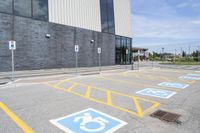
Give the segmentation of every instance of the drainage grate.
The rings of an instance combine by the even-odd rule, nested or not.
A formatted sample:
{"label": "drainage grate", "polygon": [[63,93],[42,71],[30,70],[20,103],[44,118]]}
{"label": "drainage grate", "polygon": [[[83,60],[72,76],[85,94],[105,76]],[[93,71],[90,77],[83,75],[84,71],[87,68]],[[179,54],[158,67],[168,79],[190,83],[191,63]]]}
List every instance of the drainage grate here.
{"label": "drainage grate", "polygon": [[169,112],[161,110],[157,110],[157,111],[151,114],[150,116],[157,118],[161,120],[163,120],[169,122],[174,122],[179,123],[178,119],[181,115]]}

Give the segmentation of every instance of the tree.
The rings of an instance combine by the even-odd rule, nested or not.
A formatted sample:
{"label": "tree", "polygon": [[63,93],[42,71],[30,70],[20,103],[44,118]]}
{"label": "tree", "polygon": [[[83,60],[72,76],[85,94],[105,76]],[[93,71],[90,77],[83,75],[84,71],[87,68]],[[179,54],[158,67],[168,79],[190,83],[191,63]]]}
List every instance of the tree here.
{"label": "tree", "polygon": [[198,57],[198,51],[194,51],[191,55],[194,57]]}
{"label": "tree", "polygon": [[184,50],[182,53],[182,57],[186,57],[186,52]]}

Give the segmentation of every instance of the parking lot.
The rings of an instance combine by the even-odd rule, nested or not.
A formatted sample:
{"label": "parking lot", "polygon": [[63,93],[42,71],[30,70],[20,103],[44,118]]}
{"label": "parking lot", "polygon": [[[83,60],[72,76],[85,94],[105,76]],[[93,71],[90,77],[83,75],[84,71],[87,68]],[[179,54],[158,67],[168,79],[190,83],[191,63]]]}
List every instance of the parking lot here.
{"label": "parking lot", "polygon": [[[110,133],[114,132],[119,133],[166,133],[170,132],[183,133],[198,133],[200,129],[200,96],[200,92],[199,88],[200,84],[200,71],[194,70],[169,69],[165,68],[161,69],[160,68],[148,69],[147,68],[133,71],[128,70],[108,71],[101,72],[101,74],[88,75],[86,74],[82,75],[70,74],[61,75],[24,78],[17,80],[15,84],[11,84],[0,86],[0,133],[19,133],[23,132],[32,133],[59,133],[66,132],[73,133],[78,132],[83,133],[87,132],[98,133]],[[150,116],[150,114],[160,109],[181,115],[177,123],[173,122],[167,122]],[[98,128],[95,124],[87,126],[78,122],[78,118],[82,119],[81,113],[93,115],[91,114],[95,112],[97,118],[104,118],[105,122],[94,119],[99,123],[102,128]],[[76,128],[77,124],[73,125],[76,121],[79,125],[80,131]],[[73,114],[77,121],[75,119],[71,121]],[[114,122],[119,124],[114,125]],[[97,127],[95,131],[95,126]]]}

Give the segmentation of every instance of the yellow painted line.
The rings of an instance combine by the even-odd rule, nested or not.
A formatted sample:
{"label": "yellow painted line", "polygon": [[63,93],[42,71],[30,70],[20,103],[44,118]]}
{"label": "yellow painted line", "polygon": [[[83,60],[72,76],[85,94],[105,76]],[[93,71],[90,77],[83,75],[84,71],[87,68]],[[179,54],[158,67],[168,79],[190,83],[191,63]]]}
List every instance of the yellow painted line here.
{"label": "yellow painted line", "polygon": [[[162,76],[154,76],[146,74],[136,74],[138,75],[142,75],[146,77],[142,78],[141,77],[143,76],[138,77],[140,76],[136,77],[137,78],[139,79],[150,80],[162,82],[161,80],[162,80],[170,82],[174,81],[174,79],[172,79]],[[125,76],[131,77],[135,77],[135,74],[128,74]],[[124,76],[123,74],[122,76]]]}
{"label": "yellow painted line", "polygon": [[143,114],[142,109],[139,104],[138,100],[134,97],[132,97],[134,103],[135,103],[137,111],[140,116],[144,116],[144,112]]}
{"label": "yellow painted line", "polygon": [[164,76],[158,76],[157,78],[162,80],[170,82],[175,81],[172,79],[170,79]]}
{"label": "yellow painted line", "polygon": [[[150,75],[152,76],[148,75],[147,78],[151,80],[160,81],[160,83],[162,79],[163,80],[169,82],[176,82],[185,84],[185,83],[189,84],[193,84],[197,81],[190,81],[182,79],[177,78],[179,77],[175,78],[168,78],[164,76],[154,76]],[[130,76],[128,77],[131,77],[132,74],[126,74],[125,78],[126,77]],[[139,78],[142,79],[146,79],[144,78]],[[125,75],[120,75],[123,76]],[[142,73],[141,75],[143,75]],[[135,77],[134,75],[133,77]]]}
{"label": "yellow painted line", "polygon": [[170,88],[165,88],[160,86],[156,86],[148,84],[144,83],[146,84],[142,83],[131,82],[123,81],[119,80],[105,77],[96,77],[98,78],[112,81],[114,82],[123,83],[127,85],[135,86],[136,85],[140,86],[149,87],[147,88],[151,87],[164,90],[169,90],[179,92],[183,90],[181,90]]}
{"label": "yellow painted line", "polygon": [[24,133],[34,133],[34,131],[30,128],[17,116],[5,105],[1,102],[0,103],[0,108],[14,121],[18,126],[19,128],[20,126],[21,130],[23,130]]}
{"label": "yellow painted line", "polygon": [[[92,98],[86,98],[85,95],[80,94],[72,91],[69,92],[70,93],[71,93],[75,95],[80,96],[80,97],[88,99],[88,100],[102,104],[113,107],[114,108],[118,109],[127,113],[129,113],[136,116],[140,117],[144,117],[139,115],[139,114],[124,108],[118,106],[112,105],[108,105],[107,102],[105,102]],[[69,91],[65,91],[67,90],[60,88],[62,87],[51,85],[52,84],[47,84],[47,85],[52,87],[63,91],[67,92]]]}
{"label": "yellow painted line", "polygon": [[90,98],[91,90],[91,86],[88,86],[87,91],[85,95],[86,98]]}
{"label": "yellow painted line", "polygon": [[[89,100],[95,102],[109,106],[131,114],[139,117],[144,117],[144,112],[148,112],[149,111],[159,106],[161,104],[155,101],[146,99],[133,96],[132,96],[125,94],[110,90],[106,90],[102,88],[96,87],[94,87],[90,85],[77,82],[69,81],[71,80],[67,80],[65,81],[73,84],[75,84],[73,83],[86,87],[88,87],[88,90],[87,89],[86,95],[80,94],[76,92],[72,91],[67,91],[61,87],[46,83],[47,85],[52,87],[63,91],[68,92],[81,97]],[[128,97],[134,99],[140,100],[152,103],[152,106],[144,111],[143,113],[142,111],[143,110],[139,108],[141,108],[138,102],[139,101],[135,101],[134,103],[136,107],[137,111],[138,112],[135,112],[131,110],[123,108],[124,107],[117,106],[113,104],[112,103],[112,97],[111,99],[112,94],[116,94],[122,96]],[[89,89],[96,89],[101,91],[106,92],[107,96],[107,100],[106,102],[89,97],[90,93],[91,90]],[[89,87],[87,86],[91,86]]]}
{"label": "yellow painted line", "polygon": [[145,114],[150,112],[154,109],[160,105],[161,104],[157,102],[157,103],[154,104],[149,108],[143,112]]}
{"label": "yellow painted line", "polygon": [[193,84],[197,82],[195,81],[188,81],[189,84]]}
{"label": "yellow painted line", "polygon": [[65,80],[61,80],[57,83],[53,85],[57,86],[65,82]]}
{"label": "yellow painted line", "polygon": [[[77,84],[75,83],[71,85],[67,90],[67,91],[71,91]],[[56,84],[55,86],[57,86]]]}
{"label": "yellow painted line", "polygon": [[108,105],[112,105],[111,95],[111,91],[107,91],[107,103]]}
{"label": "yellow painted line", "polygon": [[155,80],[157,79],[152,76],[148,75],[147,78],[151,80]]}

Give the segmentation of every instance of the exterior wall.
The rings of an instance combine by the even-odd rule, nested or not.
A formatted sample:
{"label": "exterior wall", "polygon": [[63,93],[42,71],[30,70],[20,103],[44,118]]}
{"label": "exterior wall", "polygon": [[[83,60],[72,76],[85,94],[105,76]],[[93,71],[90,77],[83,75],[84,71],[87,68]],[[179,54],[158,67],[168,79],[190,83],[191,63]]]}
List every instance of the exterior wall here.
{"label": "exterior wall", "polygon": [[114,2],[114,6],[115,22],[115,31],[116,35],[118,35],[132,38],[132,34],[131,13],[131,1],[129,0],[113,0]]}
{"label": "exterior wall", "polygon": [[[15,51],[15,66],[16,70],[42,69],[50,68],[54,68],[75,67],[75,59],[74,44],[78,44],[80,47],[80,51],[78,54],[79,66],[83,67],[98,66],[98,60],[97,47],[101,47],[104,54],[102,54],[102,65],[115,65],[115,36],[110,34],[102,33],[68,26],[51,23],[20,17],[14,16],[14,28],[12,28],[12,15],[9,15],[0,13],[0,67],[0,71],[7,71],[11,70],[11,53],[8,47],[8,41],[12,39],[12,32],[14,29],[13,39],[16,40],[17,45],[17,49]],[[48,32],[51,36],[48,40],[45,36]],[[96,41],[93,44],[89,41],[94,40]]]}
{"label": "exterior wall", "polygon": [[101,30],[101,25],[100,8],[100,4],[99,0],[49,0],[49,21],[55,23],[67,25],[71,26],[78,27],[91,30],[98,31],[100,32]]}

